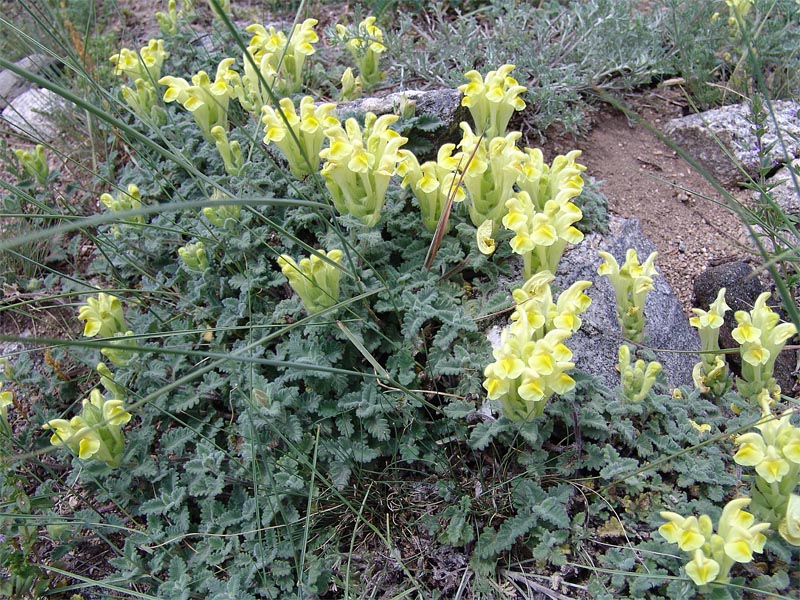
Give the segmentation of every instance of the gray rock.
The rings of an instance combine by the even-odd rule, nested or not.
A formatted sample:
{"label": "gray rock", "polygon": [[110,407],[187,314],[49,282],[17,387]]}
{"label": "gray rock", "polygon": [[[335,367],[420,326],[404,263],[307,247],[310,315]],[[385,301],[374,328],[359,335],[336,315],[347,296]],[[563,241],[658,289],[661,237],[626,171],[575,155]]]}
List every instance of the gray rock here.
{"label": "gray rock", "polygon": [[16,98],[11,104],[4,108],[1,114],[3,120],[15,129],[22,135],[34,141],[49,141],[55,139],[60,129],[53,119],[54,113],[65,109],[67,104],[61,97],[49,90],[42,88],[35,88],[27,91]]}
{"label": "gray rock", "polygon": [[[800,216],[800,195],[794,184],[795,180],[800,187],[800,161],[793,161],[799,164],[790,168],[794,171],[794,181],[789,166],[784,166],[770,178],[770,183],[777,183],[776,187],[770,189],[770,195],[777,204],[786,215]],[[760,200],[757,192],[754,199],[757,201]]]}
{"label": "gray rock", "polygon": [[[4,70],[0,72],[0,109],[4,108],[33,85],[26,79],[9,70]],[[32,54],[16,62],[15,65],[34,74],[47,75],[55,72],[60,62],[55,58],[40,54]]]}
{"label": "gray rock", "polygon": [[[665,125],[665,133],[702,164],[723,184],[733,184],[747,180],[747,175],[754,177],[760,168],[756,137],[753,132],[749,106],[741,103],[672,120]],[[778,166],[800,155],[800,118],[798,114],[800,103],[792,101],[774,101],[772,105],[777,123],[785,148],[780,144],[771,118],[767,120],[767,131],[762,140],[765,146],[776,143],[768,154],[772,165]]]}
{"label": "gray rock", "polygon": [[341,119],[371,112],[379,116],[385,114],[396,113],[404,100],[415,102],[415,116],[428,115],[437,117],[444,125],[432,132],[420,132],[420,138],[431,143],[432,151],[426,155],[417,155],[420,162],[432,159],[442,144],[450,142],[455,143],[462,139],[458,123],[468,119],[469,112],[466,107],[461,106],[461,93],[455,89],[415,90],[393,93],[383,97],[370,97],[339,104],[336,110],[337,116]]}
{"label": "gray rock", "polygon": [[[623,342],[617,318],[614,290],[607,277],[596,274],[602,260],[596,252],[603,250],[611,253],[622,265],[628,248],[635,248],[642,262],[656,248],[643,233],[638,220],[612,217],[609,222],[610,235],[591,234],[562,258],[555,287],[561,290],[578,280],[588,280],[594,284],[587,291],[593,302],[582,318],[582,328],[565,342],[572,351],[576,368],[600,378],[605,385],[613,389],[619,385],[619,373],[615,370],[619,345]],[[699,361],[699,355],[677,353],[663,350],[692,351],[700,350],[700,342],[695,330],[690,326],[679,301],[664,277],[654,277],[655,289],[649,293],[645,309],[646,321],[644,344],[655,351],[656,359],[662,364],[664,376],[671,387],[692,383],[691,375],[694,364]]]}

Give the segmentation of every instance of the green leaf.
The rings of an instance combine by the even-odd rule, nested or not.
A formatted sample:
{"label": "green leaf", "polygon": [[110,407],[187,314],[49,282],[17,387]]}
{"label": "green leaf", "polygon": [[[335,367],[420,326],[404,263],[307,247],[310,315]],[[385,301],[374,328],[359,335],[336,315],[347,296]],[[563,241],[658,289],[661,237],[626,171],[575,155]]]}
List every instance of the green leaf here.
{"label": "green leaf", "polygon": [[464,418],[476,411],[475,403],[464,400],[455,400],[444,406],[443,410],[446,416],[452,419],[456,420]]}

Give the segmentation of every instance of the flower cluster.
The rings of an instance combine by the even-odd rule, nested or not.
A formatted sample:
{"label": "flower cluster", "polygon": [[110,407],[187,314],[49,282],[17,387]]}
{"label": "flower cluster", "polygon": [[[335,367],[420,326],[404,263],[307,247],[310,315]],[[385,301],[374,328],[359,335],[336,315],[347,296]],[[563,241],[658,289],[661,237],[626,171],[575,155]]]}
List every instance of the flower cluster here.
{"label": "flower cluster", "polygon": [[325,161],[321,172],[336,208],[342,214],[350,214],[357,218],[367,227],[372,227],[378,223],[385,200],[386,191],[391,178],[396,172],[398,163],[401,159],[399,149],[408,140],[389,127],[399,118],[395,115],[384,115],[379,118],[368,112],[365,117],[363,131],[354,118],[347,119],[343,128],[340,123],[325,130],[325,134],[329,141],[329,147],[322,150],[319,154]]}
{"label": "flower cluster", "polygon": [[208,268],[209,264],[209,260],[202,241],[188,244],[178,249],[179,257],[184,265],[188,270],[201,272]]}
{"label": "flower cluster", "polygon": [[523,175],[516,181],[520,191],[505,203],[508,212],[502,220],[503,225],[516,233],[510,243],[514,252],[523,256],[524,266],[523,275],[527,277],[540,270],[548,270],[554,272],[568,243],[579,243],[584,235],[573,225],[582,218],[582,211],[571,201],[582,193],[583,183],[581,172],[586,168],[574,161],[581,153],[576,150],[556,157],[550,165],[545,164],[541,150],[526,148],[521,165]]}
{"label": "flower cluster", "polygon": [[775,361],[788,339],[797,333],[796,327],[789,323],[781,323],[779,316],[766,303],[770,296],[770,292],[765,292],[756,299],[751,312],[737,311],[734,315],[738,325],[732,332],[732,336],[740,345],[739,351],[742,359],[742,376],[737,381],[737,388],[742,397],[756,399],[763,389],[774,397],[779,396],[781,391],[773,376]]}
{"label": "flower cluster", "polygon": [[162,125],[166,122],[164,113],[156,101],[156,91],[155,84],[160,80],[162,64],[169,54],[164,50],[164,42],[160,39],[150,39],[148,44],[140,49],[139,53],[125,48],[121,49],[119,53],[111,56],[110,60],[115,66],[115,72],[120,76],[125,77],[133,83],[133,88],[123,84],[121,91],[123,98],[132,110],[141,118],[147,121],[151,121],[158,125]]}
{"label": "flower cluster", "polygon": [[112,56],[110,60],[115,66],[115,74],[124,75],[130,80],[144,79],[151,83],[157,82],[160,77],[163,62],[169,55],[164,49],[164,42],[160,39],[151,39],[146,46],[142,47],[138,53],[123,47],[119,53]]}
{"label": "flower cluster", "polygon": [[461,104],[469,108],[477,132],[484,135],[488,139],[499,136],[505,136],[507,125],[514,111],[522,111],[525,107],[525,102],[519,96],[527,90],[517,82],[510,74],[516,67],[511,64],[505,64],[496,71],[490,71],[484,79],[479,72],[472,70],[464,75],[470,82],[457,88],[464,94]]}
{"label": "flower cluster", "polygon": [[[135,210],[141,207],[141,194],[139,188],[134,184],[129,184],[126,191],[120,190],[115,197],[108,193],[104,193],[100,197],[101,202],[113,213],[130,211]],[[145,220],[143,215],[132,215],[124,218],[123,222],[130,224],[143,224]]]}
{"label": "flower cluster", "polygon": [[749,432],[736,437],[735,442],[738,447],[734,460],[737,464],[755,468],[756,476],[752,490],[753,504],[754,508],[763,519],[769,521],[790,544],[800,546],[800,502],[794,492],[800,481],[800,429],[791,423],[792,412],[788,411],[779,417],[774,416],[769,407],[770,400],[767,391],[762,391],[760,400],[764,417],[756,426],[759,432]]}
{"label": "flower cluster", "polygon": [[[168,0],[167,8],[167,12],[156,11],[155,15],[160,29],[165,35],[175,35],[178,30],[178,19],[184,15],[184,10],[178,11],[177,6],[177,0]],[[190,13],[193,9],[192,0],[183,0],[183,7]]]}
{"label": "flower cluster", "polygon": [[164,102],[170,102],[177,101],[187,110],[191,112],[196,121],[207,140],[214,141],[212,130],[216,125],[227,131],[228,106],[230,98],[237,95],[238,74],[231,69],[234,59],[226,58],[219,63],[213,82],[206,72],[201,70],[193,76],[191,85],[185,79],[169,76],[159,78],[158,83],[168,87],[164,95]]}
{"label": "flower cluster", "polygon": [[615,258],[607,252],[598,252],[604,261],[598,269],[598,274],[607,276],[614,287],[618,314],[618,320],[625,338],[634,341],[640,341],[643,335],[644,325],[644,311],[647,293],[654,289],[652,277],[656,274],[655,264],[656,252],[651,253],[644,263],[640,263],[635,249],[628,249],[626,253],[626,260],[621,268]]}
{"label": "flower cluster", "polygon": [[320,250],[309,258],[302,258],[298,264],[292,257],[284,254],[279,257],[278,262],[283,274],[287,277],[292,288],[300,297],[308,313],[317,313],[338,303],[339,291],[340,269],[337,265],[341,262],[342,256],[341,250],[335,249],[328,252]]}
{"label": "flower cluster", "polygon": [[657,361],[646,363],[642,358],[632,364],[631,351],[627,344],[621,344],[618,351],[618,363],[616,367],[621,376],[622,391],[626,399],[632,402],[640,402],[645,398],[655,383],[657,377],[663,366]]}
{"label": "flower cluster", "polygon": [[320,152],[324,142],[327,129],[340,125],[339,121],[333,114],[336,105],[332,103],[315,104],[309,95],[300,100],[300,114],[298,115],[290,97],[280,100],[278,109],[264,105],[262,120],[265,129],[264,143],[269,144],[274,142],[288,162],[292,174],[299,179],[317,171],[320,163]]}
{"label": "flower cluster", "polygon": [[[362,88],[371,89],[385,79],[385,73],[379,69],[380,55],[386,51],[383,31],[375,23],[377,17],[369,16],[360,22],[356,29],[350,28],[340,24],[336,24],[336,34],[339,41],[343,43],[357,63],[359,74],[352,82],[352,89]],[[352,77],[352,70],[349,75]]]}
{"label": "flower cluster", "polygon": [[721,288],[715,300],[710,306],[708,311],[696,308],[691,309],[696,315],[689,320],[691,326],[697,328],[701,342],[701,361],[694,366],[693,373],[694,385],[704,393],[710,393],[719,398],[727,391],[730,386],[729,372],[726,361],[720,352],[719,341],[719,331],[724,322],[724,317],[729,308],[725,301],[726,288]]}
{"label": "flower cluster", "polygon": [[693,558],[686,566],[686,573],[696,585],[703,586],[712,582],[728,583],[730,570],[735,563],[750,563],[753,559],[753,553],[762,553],[766,540],[764,531],[769,528],[769,523],[756,523],[753,515],[743,510],[752,501],[748,498],[738,498],[727,503],[723,510],[715,534],[711,518],[707,515],[684,517],[674,512],[664,511],[659,514],[668,521],[658,529],[662,537],[671,543],[675,543]]}
{"label": "flower cluster", "polygon": [[458,161],[459,168],[463,173],[463,184],[468,194],[468,209],[471,221],[477,228],[488,219],[497,227],[506,213],[506,201],[510,199],[514,193],[514,188],[522,172],[522,162],[524,155],[515,144],[521,136],[521,132],[512,132],[503,137],[486,138],[475,134],[466,122],[462,122],[460,126],[462,130],[462,138],[458,145],[460,151],[454,156]]}
{"label": "flower cluster", "polygon": [[36,180],[40,184],[45,184],[49,174],[49,168],[43,146],[38,144],[33,151],[17,149],[13,151],[22,166],[24,172],[29,176]]}
{"label": "flower cluster", "polygon": [[466,197],[466,192],[458,183],[459,156],[453,156],[455,144],[450,143],[440,146],[436,161],[427,161],[420,165],[415,155],[410,151],[403,149],[399,151],[401,160],[397,168],[398,174],[403,177],[402,187],[410,187],[420,206],[423,224],[428,231],[432,232],[436,230],[442,212],[451,197],[455,203],[462,202]]}
{"label": "flower cluster", "polygon": [[230,226],[240,218],[241,206],[223,201],[228,201],[233,198],[216,189],[212,193],[211,197],[212,205],[203,208],[202,212],[211,224],[220,227],[226,227]]}
{"label": "flower cluster", "polygon": [[484,386],[490,400],[500,400],[504,416],[514,420],[529,420],[542,414],[547,400],[554,393],[563,394],[572,389],[576,382],[566,373],[575,366],[571,361],[572,353],[563,342],[582,325],[579,316],[589,307],[591,300],[583,291],[591,285],[588,281],[578,281],[561,293],[557,301],[553,303],[550,283],[554,278],[550,272],[543,271],[530,278],[521,288],[514,290],[513,295],[516,305],[509,327],[502,332],[500,346],[493,351],[495,361],[486,367]]}
{"label": "flower cluster", "polygon": [[466,200],[471,221],[478,229],[477,235],[479,251],[490,255],[494,250],[493,234],[501,223],[516,234],[511,241],[512,250],[523,256],[524,266],[523,274],[526,279],[541,270],[554,272],[567,244],[580,242],[584,235],[573,225],[583,217],[581,211],[572,201],[583,189],[582,171],[586,168],[575,162],[581,152],[574,151],[556,157],[551,165],[545,164],[541,150],[528,148],[521,150],[515,145],[521,134],[517,131],[489,139],[476,135],[467,123],[461,122],[462,138],[458,145],[446,144],[441,147],[436,160],[420,165],[410,152],[401,152],[403,160],[397,171],[404,177],[403,186],[410,186],[420,205],[424,224],[429,231],[434,231],[444,206],[452,196],[454,202]]}
{"label": "flower cluster", "polygon": [[85,305],[79,308],[78,320],[85,321],[83,336],[88,337],[98,336],[111,339],[109,346],[102,349],[101,351],[114,365],[121,366],[127,363],[132,356],[132,351],[113,347],[121,343],[125,344],[124,338],[134,335],[132,331],[128,330],[120,300],[116,297],[100,292],[96,298],[88,297]]}
{"label": "flower cluster", "polygon": [[125,410],[121,399],[106,399],[98,389],[93,389],[88,399],[83,400],[81,414],[70,419],[52,419],[42,428],[54,431],[49,441],[55,446],[67,446],[73,454],[84,460],[93,459],[101,461],[114,468],[120,465],[124,448],[124,439],[120,428],[131,420],[131,415]]}
{"label": "flower cluster", "polygon": [[244,92],[239,99],[245,109],[258,114],[262,106],[269,104],[270,96],[264,87],[265,83],[278,97],[287,96],[299,91],[303,82],[303,68],[307,57],[316,53],[314,46],[319,40],[315,28],[318,20],[309,18],[293,27],[288,35],[271,26],[267,28],[259,24],[252,24],[245,28],[247,32],[253,34],[243,59],[244,69]]}

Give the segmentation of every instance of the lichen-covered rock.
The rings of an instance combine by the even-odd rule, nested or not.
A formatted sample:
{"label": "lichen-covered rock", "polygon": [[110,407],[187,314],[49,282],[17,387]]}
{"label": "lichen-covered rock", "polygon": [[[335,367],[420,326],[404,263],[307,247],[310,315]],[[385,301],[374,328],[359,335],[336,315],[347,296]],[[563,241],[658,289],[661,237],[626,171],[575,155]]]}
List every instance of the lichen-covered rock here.
{"label": "lichen-covered rock", "polygon": [[[656,248],[643,233],[638,220],[614,218],[609,221],[610,233],[606,236],[598,234],[587,235],[583,242],[565,254],[560,263],[556,285],[557,289],[564,289],[576,280],[588,280],[594,284],[586,291],[592,298],[592,306],[582,315],[583,325],[566,343],[573,352],[573,359],[578,369],[600,378],[610,389],[619,386],[619,373],[615,370],[619,345],[623,342],[617,318],[615,292],[608,278],[597,274],[597,269],[602,261],[597,253],[599,249],[609,252],[622,264],[628,247],[635,249],[642,261]],[[655,289],[649,293],[645,308],[646,320],[644,345],[657,350],[654,357],[663,364],[663,371],[669,386],[675,386],[693,383],[691,375],[694,364],[700,360],[698,355],[663,350],[695,351],[700,349],[699,339],[683,311],[680,302],[663,276],[654,277]]]}
{"label": "lichen-covered rock", "polygon": [[[665,125],[665,133],[699,162],[723,184],[735,184],[756,176],[760,167],[758,146],[749,106],[740,103],[672,120]],[[763,147],[775,144],[768,153],[772,166],[778,166],[800,156],[800,117],[798,113],[800,103],[792,101],[773,101],[772,107],[783,144],[779,142],[771,117],[767,119],[767,130],[762,140]]]}

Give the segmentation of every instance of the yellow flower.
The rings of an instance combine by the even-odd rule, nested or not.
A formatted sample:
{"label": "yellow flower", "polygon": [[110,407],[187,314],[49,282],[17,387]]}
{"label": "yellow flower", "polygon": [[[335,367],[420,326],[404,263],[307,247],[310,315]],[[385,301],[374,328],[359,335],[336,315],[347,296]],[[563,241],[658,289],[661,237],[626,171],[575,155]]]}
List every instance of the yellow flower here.
{"label": "yellow flower", "polygon": [[566,295],[563,301],[553,304],[549,283],[554,279],[550,272],[542,272],[532,277],[520,288],[514,290],[513,295],[517,306],[511,317],[511,323],[501,336],[500,347],[493,351],[495,361],[485,368],[483,385],[490,400],[499,400],[505,417],[514,420],[530,420],[543,413],[547,399],[554,394],[564,394],[574,388],[575,382],[566,372],[573,368],[572,353],[563,342],[575,330],[558,327],[555,323],[569,322],[573,326],[577,315],[588,307],[589,300],[582,292],[590,282],[577,282],[561,295]]}
{"label": "yellow flower", "polygon": [[599,255],[604,259],[597,271],[598,275],[606,275],[614,288],[617,305],[618,320],[625,337],[633,341],[639,341],[643,335],[644,325],[644,311],[647,293],[654,288],[652,277],[656,274],[654,262],[658,253],[652,252],[644,263],[639,263],[638,255],[634,249],[627,249],[625,262],[621,268],[612,255],[606,252],[600,251]]}
{"label": "yellow flower", "polygon": [[367,89],[373,88],[385,78],[385,73],[379,69],[379,56],[386,51],[383,32],[376,24],[376,17],[368,15],[358,26],[355,30],[338,23],[335,28],[337,37],[345,46],[357,62],[360,75],[357,79]]}
{"label": "yellow flower", "polygon": [[[685,518],[676,513],[668,511],[662,511],[659,515],[668,522],[660,526],[658,530],[662,537],[671,543],[676,543],[682,550],[690,552],[702,547],[707,542],[706,535],[701,529],[701,524],[697,517],[691,516]],[[710,523],[706,523],[706,531],[708,527]]]}
{"label": "yellow flower", "polygon": [[715,581],[720,572],[720,565],[715,561],[706,557],[702,550],[697,549],[694,554],[694,558],[685,567],[686,573],[696,585],[701,586],[705,585],[711,582]]}
{"label": "yellow flower", "polygon": [[466,73],[465,78],[470,82],[457,88],[464,94],[461,104],[469,108],[477,132],[484,134],[487,139],[505,136],[507,125],[514,111],[522,111],[525,107],[525,102],[519,96],[527,90],[517,82],[510,74],[516,67],[511,64],[505,64],[495,71],[490,71],[484,79],[479,72],[473,70]]}
{"label": "yellow flower", "polygon": [[379,221],[390,179],[396,173],[398,162],[403,158],[399,153],[400,148],[408,140],[389,127],[399,118],[395,115],[384,115],[378,118],[372,113],[366,113],[363,131],[354,118],[347,119],[344,129],[339,123],[325,130],[325,135],[329,140],[329,147],[322,150],[319,155],[325,162],[321,171],[338,213],[353,215],[367,227],[373,227]]}
{"label": "yellow flower", "polygon": [[131,415],[123,408],[121,400],[105,400],[99,390],[93,389],[88,398],[83,400],[81,414],[69,420],[61,419],[52,419],[42,427],[54,431],[49,442],[55,446],[66,446],[76,455],[83,460],[94,459],[104,462],[113,468],[119,466],[124,448],[124,440],[120,428],[131,420]]}
{"label": "yellow flower", "polygon": [[290,170],[295,177],[302,178],[316,171],[320,163],[320,152],[326,137],[326,130],[339,125],[339,121],[333,114],[336,105],[332,103],[315,104],[311,96],[305,96],[300,102],[298,116],[291,98],[280,99],[278,110],[266,105],[262,110],[262,121],[265,131],[264,144],[275,143],[289,164]]}
{"label": "yellow flower", "polygon": [[88,297],[85,304],[79,308],[78,320],[85,321],[83,336],[92,337],[99,335],[104,338],[113,337],[116,333],[123,332],[127,329],[121,304],[118,298],[101,292],[96,298]]}
{"label": "yellow flower", "polygon": [[490,255],[495,251],[495,240],[492,238],[493,222],[487,219],[477,230],[477,243],[479,251],[483,254]]}
{"label": "yellow flower", "polygon": [[[269,97],[261,82],[262,78],[272,89],[274,93],[281,96],[295,93],[301,88],[303,81],[303,69],[307,57],[316,52],[314,45],[320,40],[314,28],[318,20],[309,18],[294,27],[287,35],[271,26],[268,29],[259,24],[251,24],[245,30],[253,34],[243,60],[245,74],[242,80],[246,90],[245,95],[249,100],[242,105],[252,112],[260,112],[262,106],[268,104]],[[256,65],[254,69],[252,63]]]}
{"label": "yellow flower", "polygon": [[341,250],[335,249],[326,253],[323,249],[319,251],[319,256],[315,254],[308,258],[303,258],[298,264],[291,256],[283,255],[277,260],[282,272],[287,278],[293,290],[298,294],[309,313],[316,313],[337,304],[339,295],[340,268],[336,266],[341,262],[342,256]]}
{"label": "yellow flower", "polygon": [[706,433],[711,431],[711,426],[705,423],[699,424],[693,420],[689,418],[689,422],[692,427],[700,433]]}

